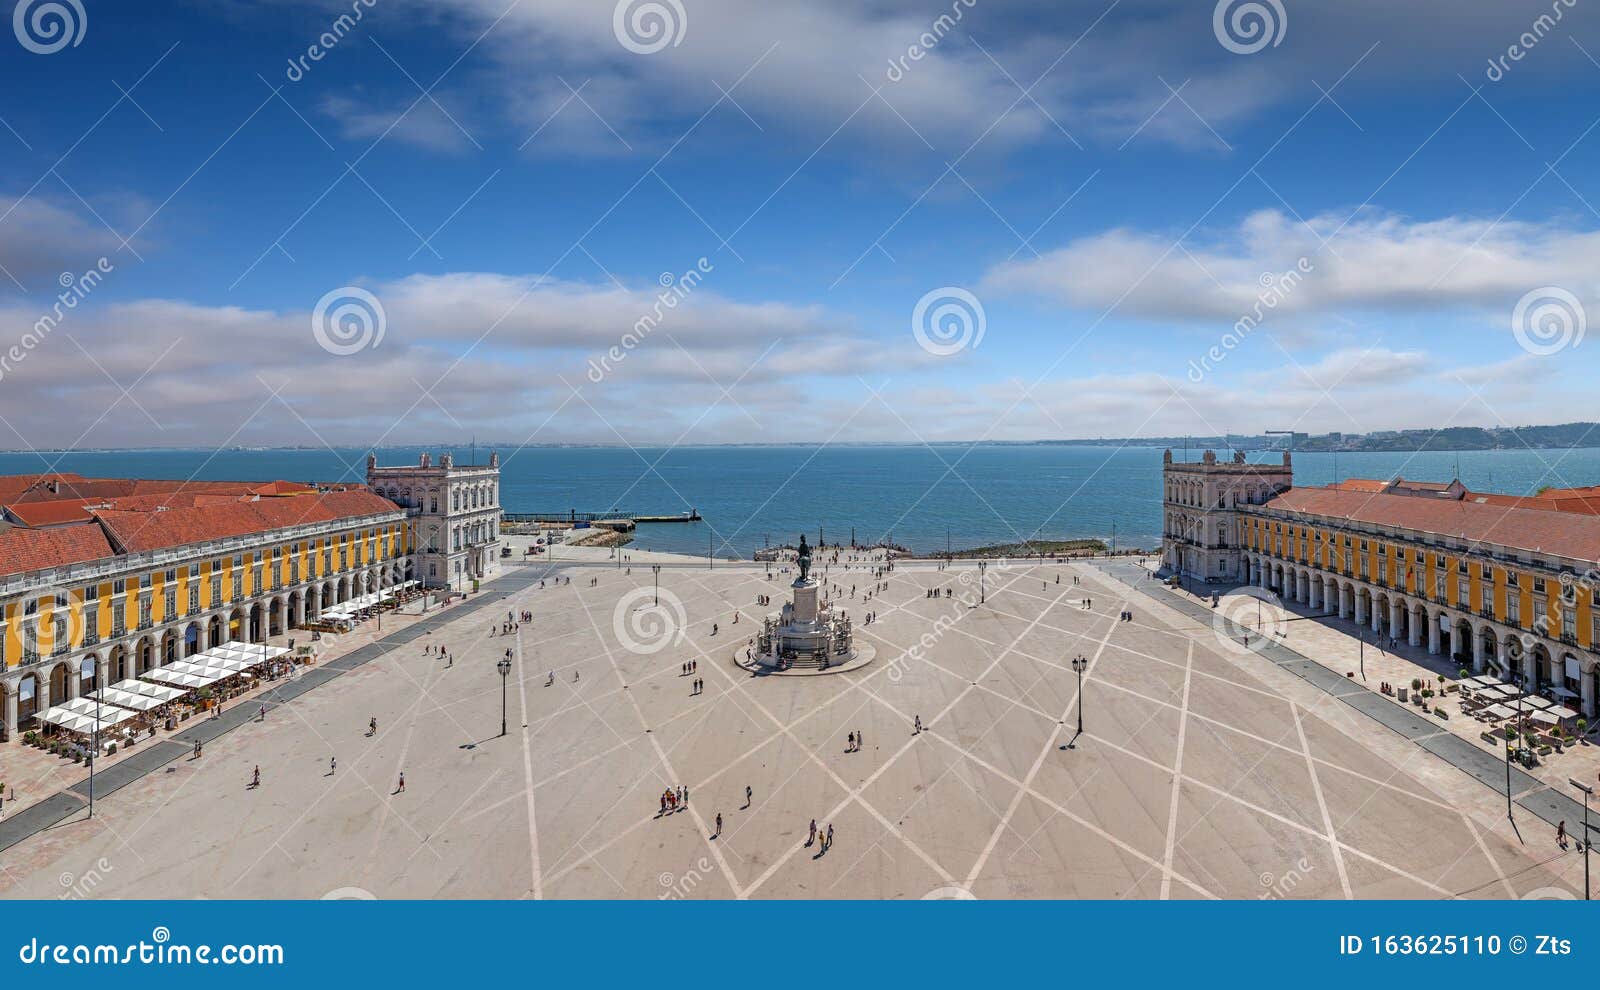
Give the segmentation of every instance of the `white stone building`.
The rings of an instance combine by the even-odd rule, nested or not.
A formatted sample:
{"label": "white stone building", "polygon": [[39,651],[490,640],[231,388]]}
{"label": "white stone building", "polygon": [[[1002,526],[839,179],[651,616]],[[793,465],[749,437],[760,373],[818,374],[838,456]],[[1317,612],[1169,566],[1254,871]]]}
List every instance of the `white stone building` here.
{"label": "white stone building", "polygon": [[368,455],[367,482],[373,491],[406,510],[415,577],[431,587],[447,587],[460,591],[472,590],[474,581],[481,581],[499,571],[502,515],[499,493],[499,454],[491,452],[487,465],[456,465],[452,454],[443,454],[436,466],[425,452],[414,466],[380,466],[375,455]]}

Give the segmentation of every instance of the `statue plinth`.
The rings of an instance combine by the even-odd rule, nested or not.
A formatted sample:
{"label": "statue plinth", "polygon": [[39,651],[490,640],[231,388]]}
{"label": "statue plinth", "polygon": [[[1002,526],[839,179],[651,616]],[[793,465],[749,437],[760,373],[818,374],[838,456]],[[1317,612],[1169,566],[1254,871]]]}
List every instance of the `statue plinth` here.
{"label": "statue plinth", "polygon": [[792,620],[797,625],[811,626],[816,624],[819,612],[818,603],[819,590],[817,582],[807,579],[797,579],[792,586],[793,598]]}

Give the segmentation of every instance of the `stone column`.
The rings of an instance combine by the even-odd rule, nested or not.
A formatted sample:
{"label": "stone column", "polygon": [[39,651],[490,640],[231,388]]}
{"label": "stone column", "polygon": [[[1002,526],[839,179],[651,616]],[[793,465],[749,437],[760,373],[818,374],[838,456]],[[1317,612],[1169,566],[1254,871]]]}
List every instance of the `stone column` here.
{"label": "stone column", "polygon": [[1512,666],[1510,655],[1510,634],[1500,637],[1497,646],[1497,659],[1501,672],[1501,676],[1509,676]]}
{"label": "stone column", "polygon": [[1368,620],[1367,611],[1365,605],[1365,600],[1358,594],[1352,591],[1353,609],[1354,622],[1359,626],[1366,624]]}
{"label": "stone column", "polygon": [[1322,603],[1322,588],[1320,582],[1313,581],[1310,586],[1310,592],[1309,605],[1312,610],[1320,610]]}
{"label": "stone column", "polygon": [[1375,601],[1370,609],[1370,629],[1375,633],[1381,633],[1383,620],[1382,611]]}
{"label": "stone column", "polygon": [[1391,610],[1389,634],[1392,638],[1398,639],[1399,633],[1403,619],[1403,603],[1397,600],[1391,600]]}
{"label": "stone column", "polygon": [[1524,651],[1523,664],[1524,681],[1523,688],[1526,693],[1536,691],[1538,686],[1537,669],[1537,658],[1533,649],[1530,648]]}
{"label": "stone column", "polygon": [[9,738],[15,735],[17,728],[19,700],[16,681],[6,685],[3,719],[7,737]]}
{"label": "stone column", "polygon": [[81,676],[82,658],[77,658],[68,662],[69,673],[66,682],[66,700],[77,698],[81,691]]}
{"label": "stone column", "polygon": [[1437,657],[1441,650],[1441,633],[1438,616],[1434,614],[1425,612],[1425,622],[1428,627],[1428,653]]}
{"label": "stone column", "polygon": [[1410,646],[1418,647],[1422,644],[1423,626],[1426,622],[1426,611],[1417,609],[1411,610],[1408,641]]}
{"label": "stone column", "polygon": [[1592,665],[1582,669],[1580,680],[1580,712],[1584,717],[1592,722],[1596,714],[1595,681],[1595,669]]}
{"label": "stone column", "polygon": [[1483,637],[1475,630],[1473,634],[1472,665],[1473,674],[1483,674],[1487,665]]}
{"label": "stone column", "polygon": [[97,661],[97,682],[102,688],[110,686],[109,676],[110,674],[110,662],[108,658]]}

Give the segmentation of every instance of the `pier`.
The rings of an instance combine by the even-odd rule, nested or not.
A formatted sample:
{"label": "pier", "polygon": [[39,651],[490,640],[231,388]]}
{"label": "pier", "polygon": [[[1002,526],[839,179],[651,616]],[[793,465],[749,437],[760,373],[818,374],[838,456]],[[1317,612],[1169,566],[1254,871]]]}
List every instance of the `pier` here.
{"label": "pier", "polygon": [[631,524],[655,523],[697,522],[703,519],[695,508],[674,514],[636,513],[613,509],[603,512],[580,512],[574,509],[563,512],[505,512],[502,519],[507,523],[567,524],[587,523],[592,524],[604,523],[613,525],[625,521]]}

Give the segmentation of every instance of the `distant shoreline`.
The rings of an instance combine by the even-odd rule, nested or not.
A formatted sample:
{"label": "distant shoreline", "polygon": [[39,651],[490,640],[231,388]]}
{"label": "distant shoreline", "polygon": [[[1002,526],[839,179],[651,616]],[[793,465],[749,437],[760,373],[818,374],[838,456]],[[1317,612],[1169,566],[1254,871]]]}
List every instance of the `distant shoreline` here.
{"label": "distant shoreline", "polygon": [[[755,449],[881,448],[1066,447],[1097,449],[1134,448],[1138,449],[1243,450],[1248,453],[1277,454],[1287,449],[1283,444],[1271,445],[1260,438],[1224,437],[1133,438],[948,441],[757,442],[707,443],[666,445],[632,445],[634,449]],[[1585,442],[1552,442],[1540,439],[1537,431],[1555,429],[1543,427],[1482,431],[1495,439],[1451,437],[1449,432],[1414,431],[1424,436],[1414,439],[1409,430],[1396,437],[1370,438],[1337,446],[1325,437],[1311,437],[1295,443],[1292,453],[1353,453],[1480,452],[1535,450],[1600,450],[1600,424],[1573,424],[1594,427],[1593,435],[1580,437]],[[327,450],[359,453],[404,450],[464,450],[471,444],[446,441],[420,444],[394,444],[377,447],[337,446],[230,447],[221,449],[233,453],[284,453]],[[219,448],[197,445],[148,447],[60,449],[56,448],[0,449],[0,455],[106,455],[164,453],[218,452]],[[630,449],[621,443],[500,443],[479,441],[480,450],[599,450]]]}

